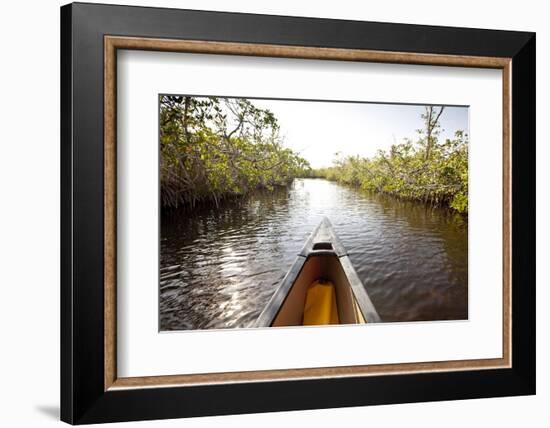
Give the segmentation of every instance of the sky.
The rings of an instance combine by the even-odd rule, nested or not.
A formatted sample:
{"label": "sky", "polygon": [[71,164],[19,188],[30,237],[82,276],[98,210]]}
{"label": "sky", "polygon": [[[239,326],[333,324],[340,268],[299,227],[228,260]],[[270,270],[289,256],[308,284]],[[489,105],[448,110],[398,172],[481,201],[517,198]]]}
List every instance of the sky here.
{"label": "sky", "polygon": [[[378,149],[387,150],[393,144],[403,142],[404,138],[418,139],[417,129],[422,127],[421,115],[425,109],[424,105],[381,104],[314,101],[298,101],[251,99],[250,101],[257,107],[271,110],[279,122],[285,146],[294,150],[307,160],[313,168],[330,167],[338,151],[344,156],[355,155],[370,157],[376,154]],[[453,137],[456,130],[468,131],[468,107],[448,107],[447,105],[440,119],[441,128],[440,141]]]}

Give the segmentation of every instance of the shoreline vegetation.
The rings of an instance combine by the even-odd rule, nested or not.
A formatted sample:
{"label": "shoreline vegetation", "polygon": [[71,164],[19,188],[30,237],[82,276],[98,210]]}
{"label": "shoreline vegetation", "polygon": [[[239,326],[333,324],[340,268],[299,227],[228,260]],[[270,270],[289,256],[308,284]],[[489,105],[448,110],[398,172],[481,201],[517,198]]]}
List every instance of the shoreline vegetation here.
{"label": "shoreline vegetation", "polygon": [[440,143],[438,138],[440,131],[439,119],[445,108],[427,107],[421,117],[424,127],[417,130],[418,141],[406,140],[400,144],[394,144],[389,151],[380,151],[372,158],[353,156],[342,157],[338,153],[332,167],[312,170],[311,176],[330,180],[355,187],[361,190],[377,192],[404,199],[419,201],[432,206],[441,206],[450,208],[462,214],[468,214],[468,135],[462,130],[456,131],[453,139]]}
{"label": "shoreline vegetation", "polygon": [[309,163],[297,153],[285,146],[276,117],[268,110],[257,108],[247,99],[161,95],[160,100],[160,156],[161,203],[163,209],[192,209],[200,205],[210,204],[218,207],[223,200],[237,198],[257,189],[271,190],[275,187],[288,185],[296,178],[324,178],[368,192],[376,192],[403,199],[419,201],[431,206],[447,207],[462,214],[468,213],[468,136],[462,129],[455,132],[454,138],[439,142],[440,119],[445,107],[427,106],[421,117],[422,128],[417,130],[417,139],[394,144],[389,151],[379,151],[374,157],[346,156],[337,153],[332,167],[312,169]]}
{"label": "shoreline vegetation", "polygon": [[311,170],[309,163],[289,148],[285,148],[277,120],[270,111],[257,108],[247,99],[177,96],[160,96],[160,141],[161,159],[160,163],[161,201],[163,208],[192,208],[203,203],[213,203],[216,207],[224,199],[242,195],[259,188],[270,189],[276,186],[287,186],[296,178],[308,175]]}

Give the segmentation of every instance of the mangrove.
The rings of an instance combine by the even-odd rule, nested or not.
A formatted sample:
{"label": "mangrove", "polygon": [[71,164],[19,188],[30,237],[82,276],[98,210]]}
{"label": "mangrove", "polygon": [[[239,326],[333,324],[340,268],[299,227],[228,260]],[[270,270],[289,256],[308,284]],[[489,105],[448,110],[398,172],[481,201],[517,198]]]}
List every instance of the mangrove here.
{"label": "mangrove", "polygon": [[193,207],[201,203],[214,203],[217,207],[221,199],[244,195],[255,189],[288,185],[294,178],[309,174],[310,168],[309,163],[292,150],[285,147],[277,119],[269,110],[257,108],[248,99],[160,95],[160,200],[163,208]]}
{"label": "mangrove", "polygon": [[403,143],[392,145],[388,151],[379,150],[375,156],[370,158],[355,156],[342,156],[338,153],[331,167],[313,170],[310,176],[323,178],[356,187],[362,190],[386,194],[404,199],[421,201],[434,206],[445,206],[465,215],[468,211],[468,134],[462,130],[456,130],[454,138],[439,142],[440,128],[439,120],[445,107],[428,106],[422,115],[423,127],[417,130],[418,140],[405,139]]}
{"label": "mangrove", "polygon": [[272,189],[276,186],[288,186],[295,178],[312,177],[324,178],[367,191],[381,193],[404,199],[420,201],[435,206],[445,206],[463,214],[468,213],[468,134],[463,130],[456,130],[454,137],[440,141],[441,126],[439,121],[446,107],[427,106],[421,115],[422,127],[418,129],[416,139],[405,138],[402,143],[395,142],[389,150],[380,150],[372,157],[337,154],[331,167],[312,169],[307,160],[285,145],[278,120],[270,110],[259,108],[246,98],[200,97],[168,95],[160,95],[160,157],[161,203],[163,208],[194,207],[198,204],[206,203],[218,206],[221,200],[245,195],[256,189]]}

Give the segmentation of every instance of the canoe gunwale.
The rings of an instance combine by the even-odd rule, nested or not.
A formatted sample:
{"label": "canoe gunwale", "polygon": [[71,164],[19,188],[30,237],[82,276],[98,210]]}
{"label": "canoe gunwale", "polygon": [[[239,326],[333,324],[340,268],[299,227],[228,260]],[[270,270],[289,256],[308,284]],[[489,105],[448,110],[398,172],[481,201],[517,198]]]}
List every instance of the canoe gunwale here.
{"label": "canoe gunwale", "polygon": [[372,302],[362,282],[358,276],[348,256],[347,255],[339,258],[339,260],[345,272],[354,296],[362,314],[367,323],[378,323],[382,321]]}
{"label": "canoe gunwale", "polygon": [[283,279],[280,286],[277,289],[260,315],[254,325],[254,327],[260,328],[261,327],[270,327],[278,314],[280,309],[284,303],[296,279],[300,273],[307,259],[306,257],[298,256],[289,270]]}

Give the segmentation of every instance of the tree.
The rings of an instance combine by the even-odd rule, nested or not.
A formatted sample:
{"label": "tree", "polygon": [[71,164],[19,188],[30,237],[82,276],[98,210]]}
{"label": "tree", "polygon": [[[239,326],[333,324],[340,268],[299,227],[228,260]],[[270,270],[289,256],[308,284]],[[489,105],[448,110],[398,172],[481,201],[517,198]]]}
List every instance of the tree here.
{"label": "tree", "polygon": [[339,155],[335,158],[333,167],[315,171],[313,175],[357,187],[365,191],[372,191],[386,194],[401,198],[421,201],[435,206],[447,206],[461,213],[468,213],[468,136],[463,130],[458,130],[453,139],[447,139],[444,143],[439,142],[440,127],[439,120],[445,108],[427,107],[421,118],[425,128],[418,130],[420,137],[416,142],[407,139],[399,144],[395,144],[387,151],[380,150],[373,158],[365,158],[354,156],[343,157]]}
{"label": "tree", "polygon": [[421,116],[424,122],[424,129],[420,129],[416,131],[423,137],[425,149],[425,160],[429,160],[433,146],[437,143],[437,139],[440,131],[440,127],[439,120],[443,112],[445,107],[443,106],[440,107],[439,111],[437,111],[437,108],[433,106],[426,106],[425,111]]}
{"label": "tree", "polygon": [[161,96],[160,101],[161,188],[161,200],[164,207],[193,206],[198,202],[213,201],[216,205],[225,197],[241,195],[260,187],[269,188],[280,185],[287,185],[294,177],[307,174],[310,168],[307,162],[291,150],[284,147],[277,120],[270,110],[260,109],[247,99],[211,97]]}

